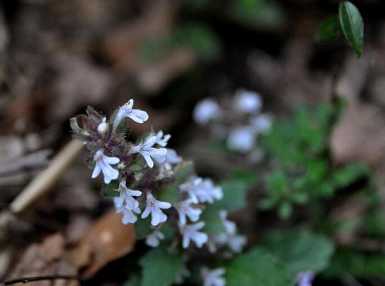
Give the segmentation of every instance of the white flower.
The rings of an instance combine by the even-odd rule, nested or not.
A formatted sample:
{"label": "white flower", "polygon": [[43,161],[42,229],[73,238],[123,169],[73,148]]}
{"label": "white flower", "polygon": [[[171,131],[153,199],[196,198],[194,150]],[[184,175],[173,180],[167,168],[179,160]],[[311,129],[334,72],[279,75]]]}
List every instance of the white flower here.
{"label": "white flower", "polygon": [[302,272],[298,274],[297,279],[297,285],[300,286],[311,286],[315,275],[313,274],[315,273],[308,271],[310,272]]}
{"label": "white flower", "polygon": [[171,204],[167,202],[164,202],[156,200],[154,196],[150,193],[147,193],[146,206],[141,216],[143,219],[148,217],[151,213],[151,223],[154,227],[155,226],[166,221],[167,219],[167,215],[162,212],[162,209],[167,209],[171,208]]}
{"label": "white flower", "polygon": [[194,177],[179,187],[181,192],[186,192],[191,199],[193,203],[212,203],[216,200],[220,200],[223,196],[223,190],[219,187],[214,185],[210,179],[203,179],[198,177]]}
{"label": "white flower", "polygon": [[165,237],[164,234],[159,231],[160,230],[156,230],[150,234],[146,237],[146,243],[148,246],[155,247],[159,246],[160,242],[161,239],[162,241]]}
{"label": "white flower", "polygon": [[154,160],[160,164],[164,163],[165,159],[166,161],[167,149],[165,148],[158,148],[152,147],[157,143],[158,139],[157,135],[149,135],[144,141],[144,142],[132,147],[131,152],[132,153],[138,153],[142,155],[148,166],[148,167],[153,168],[154,164],[153,160]]}
{"label": "white flower", "polygon": [[183,237],[182,242],[182,244],[183,248],[187,248],[192,240],[195,243],[198,248],[200,248],[208,241],[208,237],[207,234],[200,231],[199,230],[203,228],[205,224],[203,223],[205,222],[199,222],[194,224],[188,225],[180,225],[180,230]]}
{"label": "white flower", "polygon": [[170,148],[167,148],[167,151],[165,163],[166,163],[174,165],[179,163],[182,162],[182,158],[178,155],[176,151]]}
{"label": "white flower", "polygon": [[211,252],[215,252],[218,247],[227,246],[232,252],[236,253],[241,252],[247,241],[245,236],[237,234],[237,228],[235,223],[227,219],[227,211],[220,211],[220,217],[223,223],[224,228],[224,232],[214,236],[210,238],[209,244]]}
{"label": "white flower", "polygon": [[118,157],[112,157],[104,155],[103,150],[99,149],[95,154],[94,157],[95,165],[94,169],[92,173],[92,178],[94,178],[98,177],[101,172],[102,172],[104,176],[104,180],[105,184],[109,184],[112,180],[114,180],[118,178],[119,174],[118,170],[114,169],[111,165],[119,164],[120,160]]}
{"label": "white flower", "polygon": [[237,151],[247,153],[245,152],[251,151],[255,144],[255,134],[253,128],[247,126],[245,127],[240,127],[235,129],[231,131],[227,139],[227,145],[229,149]]}
{"label": "white flower", "polygon": [[235,101],[235,105],[236,109],[242,112],[248,113],[252,113],[257,112],[261,109],[262,105],[262,101],[260,96],[256,93],[251,91],[241,90],[240,90],[234,99]]}
{"label": "white flower", "polygon": [[272,117],[266,114],[262,114],[252,118],[250,122],[251,124],[251,125],[257,133],[264,133],[268,131],[271,127],[272,123]]}
{"label": "white flower", "polygon": [[171,137],[171,135],[169,134],[163,134],[163,131],[160,131],[155,135],[157,139],[156,141],[156,145],[157,144],[162,147],[168,146],[167,145],[167,144],[169,140]]}
{"label": "white flower", "polygon": [[202,211],[201,209],[194,208],[190,205],[194,202],[190,199],[188,199],[178,203],[176,206],[179,216],[179,222],[181,225],[185,225],[187,220],[187,216],[192,222],[194,222],[198,221]]}
{"label": "white flower", "polygon": [[107,122],[106,123],[106,118],[105,116],[102,120],[102,121],[97,127],[97,132],[101,135],[103,135],[107,133],[109,128],[109,126]]}
{"label": "white flower", "polygon": [[119,108],[114,119],[113,126],[113,130],[116,130],[120,123],[124,118],[129,118],[138,123],[143,123],[148,120],[148,113],[139,109],[133,109],[134,101],[135,100],[131,99],[130,100]]}
{"label": "white flower", "polygon": [[119,189],[118,190],[120,193],[119,197],[114,197],[114,204],[116,209],[118,213],[122,213],[123,217],[122,218],[122,224],[134,223],[138,220],[134,213],[139,214],[141,211],[139,207],[139,203],[134,197],[142,196],[140,195],[143,193],[137,190],[134,190],[127,188],[125,180],[122,180],[119,185]]}
{"label": "white flower", "polygon": [[201,101],[195,106],[193,113],[193,117],[196,122],[200,124],[205,124],[209,122],[210,120],[218,118],[220,116],[221,112],[219,105],[213,100],[211,99],[205,99]]}
{"label": "white flower", "polygon": [[201,274],[203,281],[203,285],[206,286],[225,286],[225,280],[222,276],[225,274],[225,270],[222,268],[217,268],[212,270],[206,269],[208,268],[204,268],[201,270]]}
{"label": "white flower", "polygon": [[133,210],[128,209],[123,202],[119,197],[115,197],[114,199],[114,203],[115,207],[117,213],[121,213],[122,215],[122,223],[125,224],[132,224],[136,222],[137,221],[137,217],[134,213]]}

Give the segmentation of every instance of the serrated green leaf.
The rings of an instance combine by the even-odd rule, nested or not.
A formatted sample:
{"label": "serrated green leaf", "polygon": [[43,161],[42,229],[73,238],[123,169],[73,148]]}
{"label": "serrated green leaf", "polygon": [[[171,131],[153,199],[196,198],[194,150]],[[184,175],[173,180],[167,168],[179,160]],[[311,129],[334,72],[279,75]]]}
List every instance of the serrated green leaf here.
{"label": "serrated green leaf", "polygon": [[226,285],[229,286],[289,286],[294,284],[293,278],[291,277],[284,264],[265,250],[258,248],[254,248],[234,259],[226,268]]}
{"label": "serrated green leaf", "polygon": [[339,10],[339,19],[340,27],[345,38],[349,43],[352,47],[358,56],[362,55],[364,43],[364,25],[362,17],[359,11],[355,5],[348,1],[340,3]]}
{"label": "serrated green leaf", "polygon": [[321,22],[318,33],[317,38],[320,41],[327,41],[334,40],[338,37],[339,29],[339,24],[337,16],[333,16]]}
{"label": "serrated green leaf", "polygon": [[265,238],[265,246],[272,254],[276,256],[287,265],[288,271],[293,275],[294,275],[300,272],[307,271],[319,272],[328,266],[329,260],[334,250],[333,243],[324,236],[319,235],[305,231],[298,231],[293,230],[289,231],[280,231],[274,232]]}
{"label": "serrated green leaf", "polygon": [[177,274],[181,272],[183,268],[183,261],[182,257],[176,254],[172,254],[163,249],[158,248],[150,251],[140,260],[140,264],[142,267],[142,286],[168,286],[173,284],[177,276]]}

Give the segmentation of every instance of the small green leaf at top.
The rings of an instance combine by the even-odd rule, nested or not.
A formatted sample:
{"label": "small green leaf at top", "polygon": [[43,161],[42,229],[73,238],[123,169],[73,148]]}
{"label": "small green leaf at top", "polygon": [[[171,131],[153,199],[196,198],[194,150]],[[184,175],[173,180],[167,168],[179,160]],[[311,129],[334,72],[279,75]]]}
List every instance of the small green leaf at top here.
{"label": "small green leaf at top", "polygon": [[352,47],[355,52],[357,56],[361,56],[363,52],[364,40],[364,25],[362,17],[358,9],[355,5],[348,1],[345,1],[340,4],[339,9],[339,21],[341,30],[345,38]]}

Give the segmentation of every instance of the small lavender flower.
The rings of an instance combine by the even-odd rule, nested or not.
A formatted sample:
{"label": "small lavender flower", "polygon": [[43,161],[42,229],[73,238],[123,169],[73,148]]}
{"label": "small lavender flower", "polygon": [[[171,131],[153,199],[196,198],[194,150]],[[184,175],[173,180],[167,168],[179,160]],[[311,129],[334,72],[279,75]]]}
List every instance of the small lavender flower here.
{"label": "small lavender flower", "polygon": [[148,113],[139,109],[133,109],[134,101],[133,99],[130,99],[127,103],[121,106],[117,112],[113,123],[113,130],[117,130],[116,129],[124,118],[129,118],[134,121],[138,123],[143,123],[148,120]]}
{"label": "small lavender flower", "polygon": [[143,212],[141,217],[144,219],[148,217],[151,213],[151,223],[154,227],[155,226],[166,221],[167,221],[167,215],[162,212],[162,209],[167,209],[171,208],[171,204],[167,202],[163,202],[155,199],[155,198],[151,193],[147,193],[146,206]]}
{"label": "small lavender flower", "polygon": [[146,244],[149,246],[154,247],[158,247],[160,243],[160,240],[163,240],[165,238],[164,234],[159,231],[160,230],[156,230],[154,231],[146,237]]}
{"label": "small lavender flower", "polygon": [[139,204],[139,202],[133,197],[138,197],[142,195],[142,192],[137,190],[129,189],[126,185],[126,181],[122,180],[119,185],[119,187],[118,191],[120,192],[120,196],[114,199],[118,199],[130,210],[132,210],[136,212],[136,213],[140,213]]}
{"label": "small lavender flower", "polygon": [[144,141],[144,142],[132,147],[131,152],[132,154],[137,153],[141,154],[149,168],[153,168],[154,164],[154,160],[160,164],[164,162],[166,160],[167,150],[166,148],[157,148],[153,147],[154,145],[158,143],[158,139],[157,135],[149,135]]}
{"label": "small lavender flower", "polygon": [[193,222],[194,222],[198,221],[202,211],[201,209],[194,208],[190,205],[194,202],[190,199],[188,199],[178,203],[176,206],[179,216],[179,222],[181,225],[185,225],[187,221],[187,217]]}
{"label": "small lavender flower", "polygon": [[251,91],[241,90],[240,90],[234,99],[235,101],[235,105],[236,109],[242,112],[248,113],[252,113],[257,112],[261,109],[262,105],[262,101],[260,96],[256,93]]}
{"label": "small lavender flower", "polygon": [[162,147],[166,147],[168,142],[171,137],[171,135],[169,134],[164,134],[163,131],[160,131],[155,135],[157,139],[156,141],[156,145],[157,144]]}
{"label": "small lavender flower", "polygon": [[224,232],[214,236],[210,238],[209,245],[209,250],[212,252],[216,252],[217,248],[223,246],[227,246],[232,252],[237,253],[241,252],[247,241],[245,236],[237,234],[237,228],[235,223],[227,219],[227,211],[221,211],[219,215],[223,223],[224,228]]}
{"label": "small lavender flower", "polygon": [[106,118],[105,116],[102,120],[102,122],[98,124],[97,128],[97,132],[101,135],[103,135],[107,133],[109,128],[109,126],[106,120]]}
{"label": "small lavender flower", "polygon": [[167,151],[165,163],[167,163],[173,165],[178,164],[182,162],[182,158],[178,155],[176,151],[170,148],[167,148]]}
{"label": "small lavender flower", "polygon": [[95,166],[91,177],[94,178],[98,177],[101,172],[102,172],[104,176],[104,180],[105,184],[109,184],[112,180],[114,180],[118,178],[119,174],[118,170],[117,170],[110,166],[113,165],[120,163],[120,159],[116,157],[112,157],[105,155],[104,154],[102,149],[101,149],[97,151],[96,152],[94,156]]}
{"label": "small lavender flower", "polygon": [[[125,206],[124,201],[122,201],[119,197],[115,197],[114,199],[114,203],[117,214],[118,213],[122,214],[122,223],[125,224],[132,224],[136,222],[137,220],[137,216],[133,213],[139,210],[137,209],[131,210]],[[136,213],[140,213],[140,211]]]}
{"label": "small lavender flower", "polygon": [[239,127],[231,131],[227,139],[227,145],[229,149],[237,151],[244,153],[251,151],[255,144],[255,134],[254,129],[248,126],[244,126],[246,127]]}
{"label": "small lavender flower", "polygon": [[206,269],[208,268],[204,268],[201,270],[201,274],[203,281],[203,285],[206,286],[225,286],[225,279],[222,277],[225,273],[225,269],[221,268],[217,268],[212,270]]}
{"label": "small lavender flower", "polygon": [[193,203],[212,203],[216,200],[220,200],[223,196],[223,192],[221,188],[214,185],[210,179],[203,179],[198,177],[194,177],[179,187],[181,192],[186,192],[191,199]]}
{"label": "small lavender flower", "polygon": [[200,248],[208,241],[208,237],[207,234],[200,231],[199,230],[203,228],[205,224],[203,223],[205,222],[199,222],[194,224],[188,225],[180,225],[180,230],[183,237],[182,242],[183,249],[189,247],[191,240],[195,243],[198,248]]}
{"label": "small lavender flower", "polygon": [[250,123],[254,130],[258,133],[264,133],[270,130],[272,124],[272,120],[271,116],[265,114],[261,114],[252,118]]}
{"label": "small lavender flower", "polygon": [[307,272],[302,272],[298,274],[297,281],[297,285],[300,286],[312,286],[312,282],[315,276],[314,272],[309,271]]}
{"label": "small lavender flower", "polygon": [[211,99],[205,99],[203,100],[197,104],[193,112],[193,116],[195,121],[200,124],[205,124],[209,122],[210,120],[218,118],[220,116],[221,112],[219,105],[213,100]]}

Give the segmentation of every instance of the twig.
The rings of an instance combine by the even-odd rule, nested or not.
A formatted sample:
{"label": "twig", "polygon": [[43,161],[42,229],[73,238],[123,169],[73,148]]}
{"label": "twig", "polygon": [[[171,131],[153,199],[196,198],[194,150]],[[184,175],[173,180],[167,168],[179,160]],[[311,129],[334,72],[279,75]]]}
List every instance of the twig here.
{"label": "twig", "polygon": [[23,283],[23,284],[37,281],[48,280],[77,280],[81,281],[80,277],[76,276],[68,275],[53,275],[51,276],[44,276],[26,277],[13,279],[4,281],[3,284],[6,285],[10,285],[19,283]]}
{"label": "twig", "polygon": [[69,165],[76,157],[82,148],[83,144],[77,139],[73,139],[58,153],[50,163],[47,169],[38,175],[16,198],[10,205],[10,211],[14,214],[20,213],[48,191],[53,184],[61,177],[62,173],[66,170]]}

